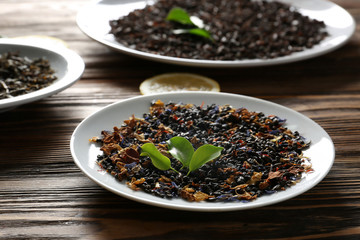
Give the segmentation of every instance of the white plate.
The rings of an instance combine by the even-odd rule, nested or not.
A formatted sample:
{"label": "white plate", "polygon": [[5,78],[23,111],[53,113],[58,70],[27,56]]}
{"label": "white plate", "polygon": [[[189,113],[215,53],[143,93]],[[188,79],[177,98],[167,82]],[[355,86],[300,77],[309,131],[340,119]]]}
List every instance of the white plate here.
{"label": "white plate", "polygon": [[91,38],[117,51],[140,58],[161,62],[181,65],[205,67],[243,67],[271,65],[288,63],[311,58],[333,51],[346,43],[355,31],[355,24],[354,20],[348,12],[334,3],[324,0],[280,0],[278,1],[293,5],[304,15],[306,15],[313,19],[324,21],[330,36],[317,45],[312,48],[283,57],[266,60],[257,59],[251,60],[223,61],[207,60],[198,60],[163,56],[140,51],[129,48],[117,42],[113,36],[109,33],[110,29],[109,22],[127,14],[135,9],[145,8],[147,2],[151,3],[154,1],[138,0],[125,0],[123,1],[111,0],[94,1],[80,10],[77,16],[77,23],[81,30]]}
{"label": "white plate", "polygon": [[42,46],[34,44],[28,44],[26,40],[8,39],[0,39],[0,54],[8,52],[18,52],[20,56],[25,57],[25,56],[31,59],[39,58],[43,58],[49,61],[52,69],[54,69],[57,80],[49,86],[39,90],[26,94],[10,98],[0,100],[0,111],[2,112],[18,106],[24,104],[38,100],[59,92],[75,83],[81,76],[84,70],[85,65],[81,57],[76,53],[64,47],[60,47]]}
{"label": "white plate", "polygon": [[[72,135],[70,146],[72,155],[77,166],[90,178],[98,184],[106,189],[123,197],[147,204],[173,209],[195,211],[207,211],[209,212],[238,210],[247,209],[264,206],[280,202],[294,197],[310,189],[320,182],[328,173],[333,163],[335,154],[334,146],[330,137],[320,126],[310,119],[303,115],[295,111],[274,103],[263,100],[245,96],[225,93],[195,92],[184,92],[180,93],[168,93],[135,97],[112,104],[94,113],[81,122]],[[245,203],[239,202],[235,203],[231,202],[226,203],[202,202],[190,202],[180,199],[163,199],[146,193],[141,191],[133,191],[123,182],[119,182],[111,175],[101,170],[96,161],[97,155],[102,154],[99,148],[96,144],[90,143],[89,139],[95,136],[100,136],[101,130],[112,130],[114,126],[120,126],[124,119],[128,119],[133,113],[137,117],[142,117],[142,113],[149,112],[150,101],[160,99],[166,103],[170,101],[176,102],[191,103],[199,105],[203,102],[208,105],[214,103],[222,105],[229,104],[235,107],[245,107],[252,111],[261,111],[268,115],[274,114],[287,120],[286,126],[293,131],[297,130],[303,136],[312,141],[309,149],[305,151],[305,155],[310,157],[314,172],[309,174],[304,174],[302,180],[297,184],[284,191],[278,192],[271,195],[262,196],[251,202]]]}

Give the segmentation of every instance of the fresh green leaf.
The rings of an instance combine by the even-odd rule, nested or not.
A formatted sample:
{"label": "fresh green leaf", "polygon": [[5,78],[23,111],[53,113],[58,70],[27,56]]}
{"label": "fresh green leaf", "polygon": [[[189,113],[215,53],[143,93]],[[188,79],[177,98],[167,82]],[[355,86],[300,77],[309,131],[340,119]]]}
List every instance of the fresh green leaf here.
{"label": "fresh green leaf", "polygon": [[190,29],[187,31],[191,34],[196,35],[209,39],[213,41],[213,39],[211,35],[207,30],[198,28],[192,28],[194,29]]}
{"label": "fresh green leaf", "polygon": [[193,155],[189,165],[189,170],[188,174],[193,171],[199,168],[206,163],[220,156],[223,149],[223,147],[217,147],[209,144],[205,144],[198,148]]}
{"label": "fresh green leaf", "polygon": [[193,25],[195,24],[191,21],[190,17],[187,12],[183,9],[178,7],[173,7],[168,14],[166,19],[170,21],[174,21],[182,24]]}
{"label": "fresh green leaf", "polygon": [[186,138],[180,137],[174,137],[167,141],[169,150],[169,152],[174,158],[178,160],[182,163],[184,167],[189,167],[190,162],[192,157],[194,153],[194,149],[192,145]]}
{"label": "fresh green leaf", "polygon": [[213,39],[211,35],[207,30],[198,28],[194,28],[190,29],[179,29],[173,30],[173,33],[176,34],[191,34],[203,37],[208,39],[212,41],[213,41]]}
{"label": "fresh green leaf", "polygon": [[169,158],[161,154],[158,149],[157,149],[153,143],[147,143],[143,145],[142,144],[141,150],[142,148],[141,156],[149,156],[151,160],[153,165],[157,168],[161,170],[166,170],[171,169],[171,162]]}

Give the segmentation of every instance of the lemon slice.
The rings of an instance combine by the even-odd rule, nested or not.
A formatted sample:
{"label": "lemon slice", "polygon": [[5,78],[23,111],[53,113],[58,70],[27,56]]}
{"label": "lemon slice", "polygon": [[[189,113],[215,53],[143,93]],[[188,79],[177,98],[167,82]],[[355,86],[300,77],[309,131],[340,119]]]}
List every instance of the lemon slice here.
{"label": "lemon slice", "polygon": [[44,45],[52,47],[68,47],[67,43],[61,39],[49,36],[41,35],[29,35],[25,36],[21,36],[12,38],[16,40],[24,41],[31,44],[43,46]]}
{"label": "lemon slice", "polygon": [[141,94],[146,95],[155,93],[170,92],[193,91],[208,91],[219,92],[220,88],[219,84],[214,80],[200,75],[188,73],[166,73],[168,74],[163,74],[155,76],[146,80],[142,82],[140,86],[140,90]]}

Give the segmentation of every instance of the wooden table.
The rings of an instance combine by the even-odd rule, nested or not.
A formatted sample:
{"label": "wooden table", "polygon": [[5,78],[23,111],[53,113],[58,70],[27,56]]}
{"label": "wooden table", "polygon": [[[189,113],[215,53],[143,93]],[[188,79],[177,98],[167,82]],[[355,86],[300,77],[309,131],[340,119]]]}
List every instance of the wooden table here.
{"label": "wooden table", "polygon": [[[69,47],[81,55],[86,63],[86,69],[81,80],[63,92],[36,102],[0,114],[0,239],[202,239],[360,239],[360,38],[359,27],[348,44],[332,53],[310,60],[279,66],[251,68],[219,69],[196,68],[162,64],[138,59],[114,52],[85,36],[77,27],[75,21],[77,10],[88,2],[84,0],[37,0],[18,1],[2,0],[0,4],[0,35],[10,37],[25,35],[46,35],[64,39]],[[86,177],[74,163],[70,153],[69,142],[73,130],[89,114],[113,102],[139,95],[139,84],[145,79],[157,74],[176,71],[198,73],[215,79],[220,83],[222,91],[252,96],[278,103],[298,111],[318,122],[332,137],[336,150],[336,158],[332,170],[322,182],[309,191],[290,200],[273,205],[252,210],[218,213],[200,213],[172,210],[149,206],[126,199],[105,190]],[[333,0],[349,11],[359,23],[360,20],[360,0]]]}

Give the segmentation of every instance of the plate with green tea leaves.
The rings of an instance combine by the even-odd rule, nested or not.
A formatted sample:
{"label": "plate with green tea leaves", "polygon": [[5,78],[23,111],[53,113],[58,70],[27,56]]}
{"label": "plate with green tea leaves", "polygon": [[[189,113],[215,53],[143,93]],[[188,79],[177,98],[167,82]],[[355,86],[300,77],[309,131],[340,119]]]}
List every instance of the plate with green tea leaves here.
{"label": "plate with green tea leaves", "polygon": [[69,87],[79,79],[84,71],[85,65],[82,59],[78,54],[64,46],[57,46],[45,45],[41,46],[35,43],[28,43],[28,41],[20,39],[11,39],[5,38],[0,40],[0,111],[6,111],[18,106],[45,98],[61,91]]}
{"label": "plate with green tea leaves", "polygon": [[148,60],[181,65],[204,67],[247,67],[282,64],[303,60],[323,55],[344,45],[355,32],[355,22],[351,15],[344,9],[332,2],[324,0],[304,0],[300,1],[292,0],[266,1],[230,0],[206,0],[199,4],[191,1],[173,0],[130,0],[126,1],[100,0],[88,4],[79,11],[77,17],[77,23],[80,29],[88,36],[94,40],[116,51]]}
{"label": "plate with green tea leaves", "polygon": [[330,137],[319,125],[304,115],[283,106],[264,100],[236,94],[204,92],[182,92],[157,94],[136,97],[120,101],[103,108],[83,120],[74,131],[69,144],[74,161],[84,174],[104,188],[123,197],[146,204],[167,208],[180,210],[214,212],[241,210],[265,206],[281,202],[297,196],[309,190],[319,183],[331,169],[335,154],[334,146]]}

